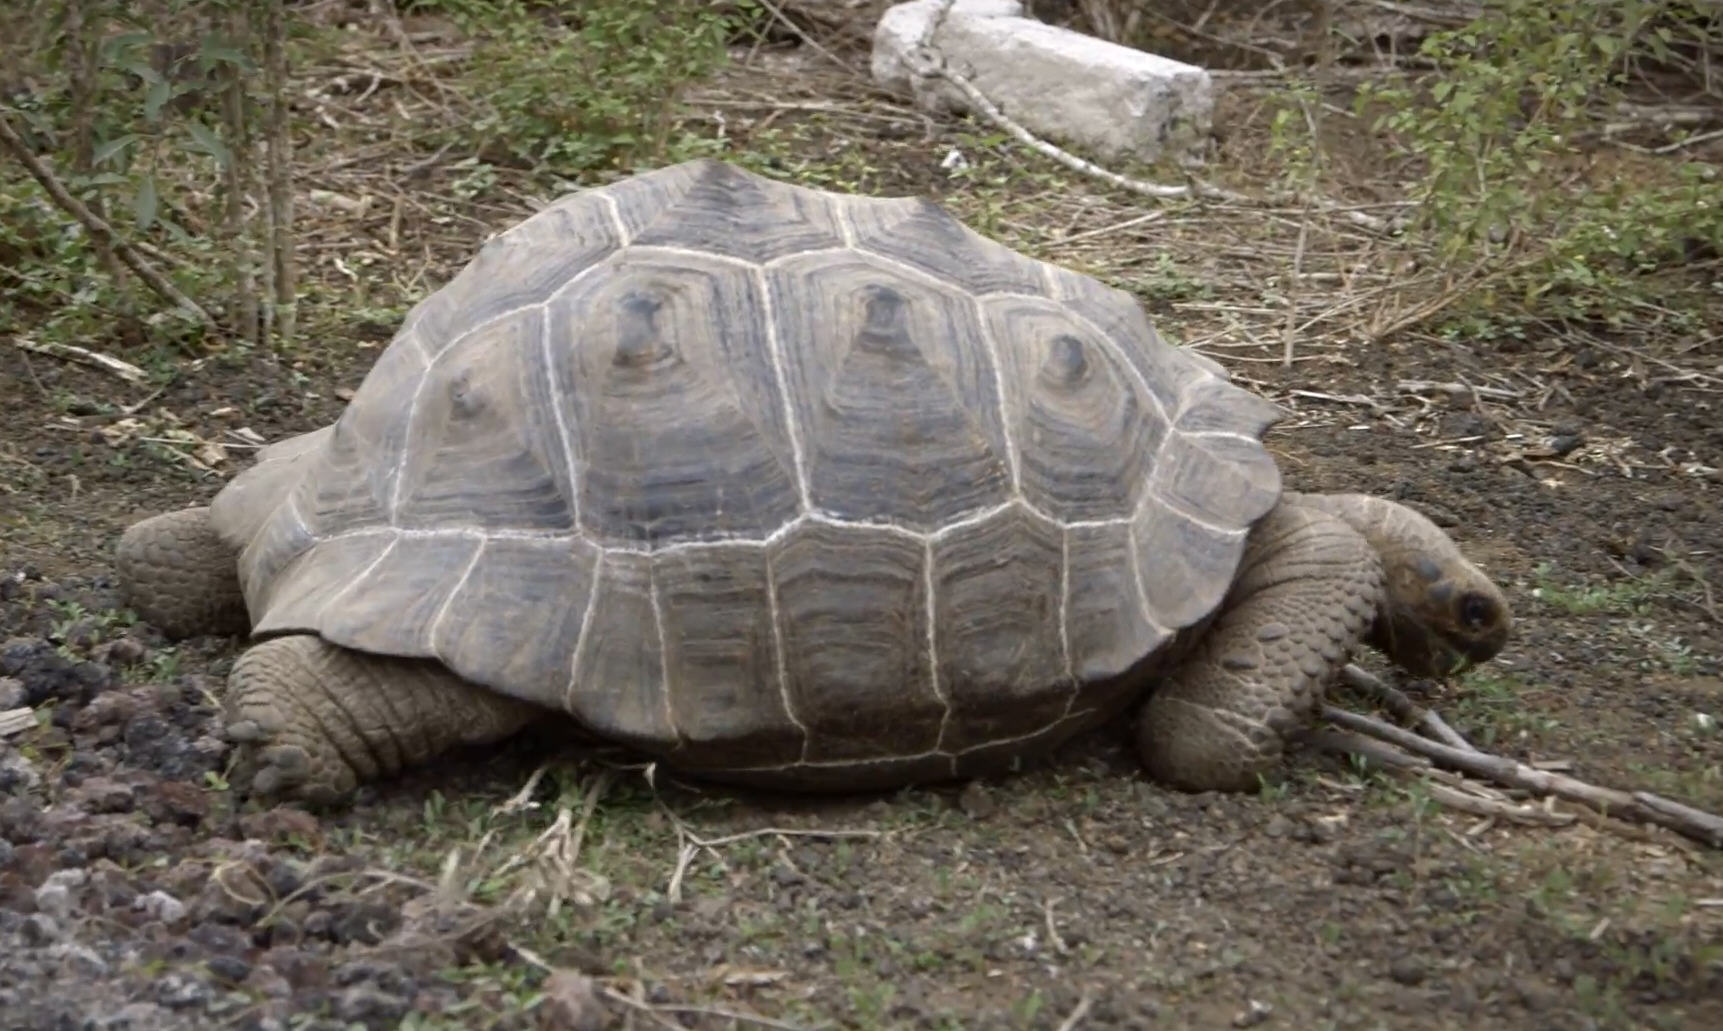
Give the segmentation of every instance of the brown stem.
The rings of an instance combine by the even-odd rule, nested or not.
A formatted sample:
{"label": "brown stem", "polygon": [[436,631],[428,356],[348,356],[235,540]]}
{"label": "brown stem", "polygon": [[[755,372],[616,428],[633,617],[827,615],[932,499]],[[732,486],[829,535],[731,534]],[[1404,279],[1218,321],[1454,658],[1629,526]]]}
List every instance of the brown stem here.
{"label": "brown stem", "polygon": [[1417,726],[1429,736],[1453,747],[1474,751],[1478,750],[1433,711],[1419,706],[1401,691],[1352,663],[1342,669],[1341,679],[1344,683],[1381,704],[1402,724]]}
{"label": "brown stem", "polygon": [[1343,728],[1387,742],[1442,766],[1508,787],[1550,795],[1586,805],[1608,816],[1660,825],[1714,848],[1723,848],[1723,818],[1645,791],[1630,792],[1594,785],[1563,774],[1534,768],[1505,757],[1446,745],[1375,718],[1324,705],[1320,717]]}
{"label": "brown stem", "polygon": [[[250,183],[251,140],[248,122],[245,80],[238,67],[229,62],[224,65],[223,113],[230,157],[223,170],[226,195],[225,233],[233,250],[239,324],[235,329],[242,338],[261,344],[262,337],[255,277],[256,252],[246,225],[245,203]],[[235,41],[250,39],[250,19],[247,8],[237,7],[231,13],[230,27]]]}
{"label": "brown stem", "polygon": [[[72,167],[81,177],[93,173],[94,133],[94,116],[97,109],[98,65],[97,60],[101,25],[94,24],[90,14],[101,14],[89,0],[69,0],[65,8],[65,50],[71,84],[72,130]],[[123,284],[125,271],[108,240],[98,237],[92,239],[98,258],[116,285]],[[99,219],[107,217],[102,196],[91,197],[89,206]]]}
{"label": "brown stem", "polygon": [[0,112],[0,142],[32,175],[58,206],[80,222],[93,237],[107,242],[122,262],[159,295],[192,315],[207,328],[213,330],[218,328],[216,321],[208,312],[164,277],[106,222],[70,193],[49,168],[35,155],[4,114]]}
{"label": "brown stem", "polygon": [[285,344],[293,342],[296,326],[296,293],[291,182],[292,143],[287,118],[287,69],[285,49],[285,20],[282,0],[268,0],[263,9],[264,88],[270,99],[266,133],[266,164],[269,211],[271,260],[278,340]]}

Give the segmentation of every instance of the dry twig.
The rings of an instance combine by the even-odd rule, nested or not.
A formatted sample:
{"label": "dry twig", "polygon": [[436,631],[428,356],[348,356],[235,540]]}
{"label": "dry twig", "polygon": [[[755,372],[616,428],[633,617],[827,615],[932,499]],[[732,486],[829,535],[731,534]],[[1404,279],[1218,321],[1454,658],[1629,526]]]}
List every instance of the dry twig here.
{"label": "dry twig", "polygon": [[[238,324],[234,329],[241,338],[259,344],[263,342],[255,286],[255,251],[246,226],[246,200],[250,182],[251,129],[247,117],[247,99],[245,79],[237,65],[227,63],[222,66],[223,88],[221,92],[223,119],[229,155],[222,168],[224,189],[226,193],[223,231],[233,249],[236,275],[235,291]],[[237,7],[230,12],[231,30],[235,39],[245,40],[250,35],[251,17],[246,9]]]}
{"label": "dry twig", "polygon": [[1402,692],[1354,664],[1349,664],[1342,669],[1341,681],[1382,704],[1398,720],[1406,724],[1420,727],[1432,738],[1454,747],[1470,751],[1477,751],[1464,737],[1454,730],[1435,712],[1419,706]]}
{"label": "dry twig", "polygon": [[[1580,803],[1606,816],[1660,825],[1713,848],[1723,848],[1723,818],[1646,791],[1626,791],[1593,785],[1562,773],[1539,769],[1506,757],[1444,744],[1368,716],[1324,705],[1321,717],[1359,735],[1369,736],[1412,755],[1386,760],[1388,753],[1379,748],[1357,753],[1400,769],[1417,769],[1420,760],[1508,787]],[[1320,746],[1331,747],[1336,743],[1332,735],[1316,735],[1311,739]]]}
{"label": "dry twig", "polygon": [[287,67],[285,53],[285,20],[282,0],[268,0],[263,12],[264,88],[270,98],[266,130],[266,167],[271,255],[276,335],[283,344],[291,344],[295,335],[297,317],[291,179],[291,136],[287,118]]}
{"label": "dry twig", "polygon": [[13,338],[14,345],[22,351],[31,352],[88,365],[104,370],[129,383],[140,384],[148,381],[148,375],[144,370],[130,363],[103,353],[94,351],[75,345],[54,342],[42,343],[24,338]]}
{"label": "dry twig", "polygon": [[112,247],[118,258],[161,297],[193,316],[208,329],[217,329],[213,316],[159,273],[136,248],[123,238],[103,219],[72,194],[52,171],[35,155],[4,113],[0,111],[0,142],[25,168],[57,205],[83,225],[92,237]]}

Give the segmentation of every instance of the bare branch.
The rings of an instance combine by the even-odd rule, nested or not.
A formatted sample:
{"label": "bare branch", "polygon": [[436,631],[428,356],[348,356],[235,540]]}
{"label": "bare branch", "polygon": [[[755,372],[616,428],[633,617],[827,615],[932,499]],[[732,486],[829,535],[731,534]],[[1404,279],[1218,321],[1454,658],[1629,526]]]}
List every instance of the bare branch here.
{"label": "bare branch", "polygon": [[[263,339],[256,288],[256,268],[257,252],[246,223],[246,201],[251,181],[250,173],[252,146],[251,131],[247,116],[248,101],[244,74],[233,62],[226,62],[223,67],[222,107],[229,157],[223,170],[226,205],[224,230],[234,253],[236,306],[239,323],[235,330],[240,337],[261,344]],[[252,24],[248,7],[237,6],[230,13],[230,30],[236,42],[250,39]]]}
{"label": "bare branch", "polygon": [[0,142],[31,174],[59,207],[78,221],[97,239],[107,242],[121,261],[160,296],[194,317],[208,329],[215,330],[219,328],[213,316],[159,273],[129,242],[120,237],[108,223],[71,194],[49,168],[35,155],[4,114],[0,111]]}
{"label": "bare branch", "polygon": [[[1645,791],[1630,792],[1594,785],[1560,773],[1538,769],[1505,757],[1446,745],[1369,716],[1324,705],[1321,718],[1357,733],[1382,740],[1435,764],[1508,787],[1556,797],[1586,805],[1607,816],[1660,825],[1713,848],[1723,848],[1723,818]],[[1390,765],[1406,768],[1413,764],[1398,760]]]}
{"label": "bare branch", "polygon": [[[87,0],[69,0],[65,7],[65,50],[71,83],[71,102],[73,122],[72,147],[72,168],[80,175],[89,175],[94,169],[94,120],[97,109],[98,59],[102,26],[92,24],[91,14],[100,14],[99,6]],[[123,282],[125,272],[108,241],[99,237],[93,239],[98,258],[116,284]],[[102,197],[96,196],[90,200],[91,210],[100,218],[107,217]]]}
{"label": "bare branch", "polygon": [[21,350],[45,355],[88,365],[102,369],[129,383],[142,384],[148,381],[147,372],[137,366],[106,354],[74,345],[57,342],[40,343],[26,338],[13,338],[14,345]]}
{"label": "bare branch", "polygon": [[296,328],[296,275],[292,226],[291,158],[292,142],[287,117],[287,72],[285,50],[285,20],[282,0],[269,0],[263,10],[264,88],[270,97],[266,133],[266,165],[273,292],[276,309],[275,325],[278,340],[291,344]]}
{"label": "bare branch", "polygon": [[1419,727],[1429,736],[1450,746],[1470,751],[1477,751],[1464,737],[1454,730],[1435,712],[1419,706],[1402,692],[1354,664],[1348,664],[1341,672],[1341,681],[1383,705],[1396,719],[1405,724]]}

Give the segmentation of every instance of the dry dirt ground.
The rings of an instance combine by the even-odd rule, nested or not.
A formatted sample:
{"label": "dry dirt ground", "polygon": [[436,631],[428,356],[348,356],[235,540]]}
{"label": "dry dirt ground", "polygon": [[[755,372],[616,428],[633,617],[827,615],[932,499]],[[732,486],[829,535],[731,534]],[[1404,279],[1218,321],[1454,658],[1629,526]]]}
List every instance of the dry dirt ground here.
{"label": "dry dirt ground", "polygon": [[[215,707],[238,640],[167,641],[120,610],[109,554],[133,518],[209,498],[245,460],[234,429],[274,438],[331,421],[409,304],[530,205],[508,178],[461,201],[470,167],[438,167],[393,189],[390,176],[426,155],[377,147],[361,168],[338,162],[342,139],[306,135],[300,188],[378,197],[370,210],[311,209],[304,252],[316,304],[330,313],[290,355],[143,356],[109,339],[87,343],[173,370],[165,386],[129,386],[85,366],[0,348],[0,709],[33,706],[38,723],[0,743],[0,1028],[583,1027],[597,992],[611,1026],[950,1028],[1723,1028],[1723,855],[1664,832],[1625,833],[1558,804],[1559,827],[1487,820],[1442,806],[1426,786],[1301,751],[1282,785],[1247,796],[1186,796],[1147,783],[1119,741],[1101,734],[1012,779],[839,800],[751,796],[666,781],[624,757],[523,740],[369,790],[350,810],[317,814],[238,803],[225,789]],[[955,123],[934,123],[831,72],[802,47],[759,52],[689,99],[689,132],[726,137],[732,157],[833,188],[934,194],[985,232],[1135,289],[1171,337],[1201,347],[1290,410],[1273,439],[1292,487],[1383,492],[1432,512],[1508,587],[1520,617],[1514,642],[1491,668],[1424,696],[1475,742],[1525,761],[1565,760],[1577,776],[1723,810],[1723,632],[1710,585],[1721,584],[1719,352],[1574,331],[1479,343],[1406,331],[1370,339],[1378,278],[1340,282],[1371,240],[1327,219],[1298,247],[1300,213],[1208,205],[1145,206]],[[1220,113],[1230,135],[1210,160],[1215,175],[1261,163],[1261,98],[1234,87]],[[332,114],[382,118],[412,91],[398,85]],[[1291,367],[1280,363],[1288,309],[1303,323]],[[971,163],[961,176],[940,167],[954,148]],[[1458,396],[1415,380],[1490,388]],[[338,53],[307,80],[342,69]]]}

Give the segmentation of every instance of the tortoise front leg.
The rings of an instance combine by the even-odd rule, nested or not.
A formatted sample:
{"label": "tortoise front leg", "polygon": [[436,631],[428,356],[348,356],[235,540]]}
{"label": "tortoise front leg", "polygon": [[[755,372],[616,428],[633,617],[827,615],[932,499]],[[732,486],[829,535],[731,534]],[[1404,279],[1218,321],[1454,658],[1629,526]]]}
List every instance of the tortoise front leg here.
{"label": "tortoise front leg", "polygon": [[236,787],[254,794],[329,804],[344,800],[359,786],[425,763],[461,745],[489,744],[511,736],[544,711],[539,707],[466,682],[436,661],[378,656],[341,648],[309,634],[267,639],[242,654],[230,674],[225,705],[227,736],[240,746]]}
{"label": "tortoise front leg", "polygon": [[1333,515],[1283,502],[1251,532],[1238,577],[1217,618],[1184,662],[1156,687],[1140,713],[1137,729],[1138,752],[1150,775],[1185,790],[1251,790],[1278,762],[1288,737],[1306,726],[1374,619],[1384,580],[1376,553],[1361,535]]}
{"label": "tortoise front leg", "polygon": [[129,526],[116,546],[116,559],[122,596],[141,618],[174,639],[204,634],[245,634],[250,625],[238,573],[238,554],[216,534],[206,505],[156,515]]}

